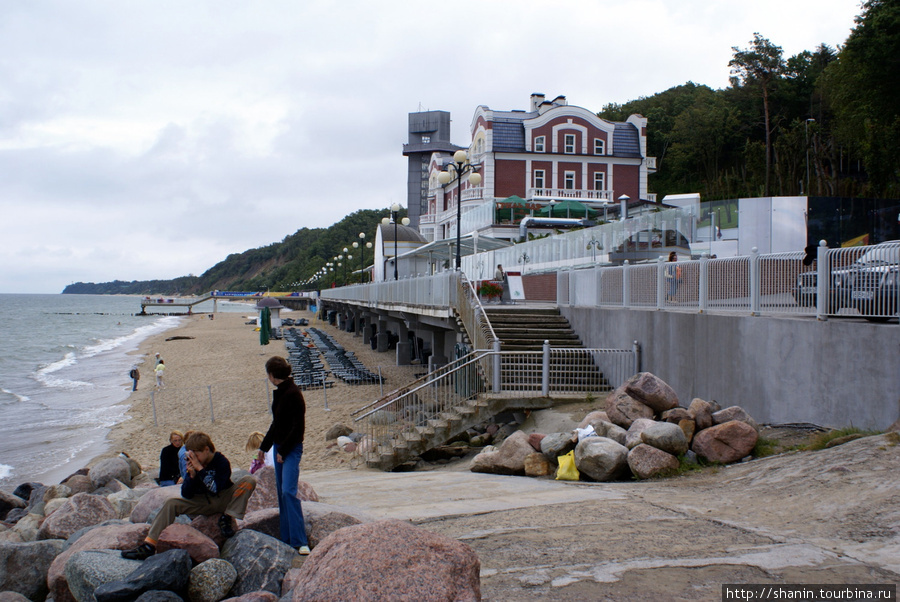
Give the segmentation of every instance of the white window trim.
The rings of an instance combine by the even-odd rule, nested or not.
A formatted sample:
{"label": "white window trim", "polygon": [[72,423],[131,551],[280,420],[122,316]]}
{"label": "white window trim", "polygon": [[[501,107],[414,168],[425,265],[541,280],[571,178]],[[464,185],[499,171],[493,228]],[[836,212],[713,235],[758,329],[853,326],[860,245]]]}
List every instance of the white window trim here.
{"label": "white window trim", "polygon": [[[601,171],[595,171],[593,174],[593,182],[594,190],[605,190],[606,176],[605,172]],[[598,179],[603,186],[597,188]]]}
{"label": "white window trim", "polygon": [[534,152],[546,152],[546,136],[537,136],[534,140]]}
{"label": "white window trim", "polygon": [[[606,141],[601,138],[594,138],[594,155],[606,155]],[[600,147],[600,152],[598,152],[598,143]]]}
{"label": "white window trim", "polygon": [[[577,142],[575,134],[563,134],[563,154],[576,154],[576,144]],[[571,138],[571,145],[568,143]]]}
{"label": "white window trim", "polygon": [[[563,175],[563,184],[562,188],[566,190],[576,190],[576,172],[566,170]],[[567,185],[571,178],[572,187],[568,187]]]}
{"label": "white window trim", "polygon": [[[534,170],[532,182],[533,182],[533,187],[541,189],[547,188],[546,183],[546,171],[543,169]],[[540,178],[542,184],[538,185],[538,178]]]}

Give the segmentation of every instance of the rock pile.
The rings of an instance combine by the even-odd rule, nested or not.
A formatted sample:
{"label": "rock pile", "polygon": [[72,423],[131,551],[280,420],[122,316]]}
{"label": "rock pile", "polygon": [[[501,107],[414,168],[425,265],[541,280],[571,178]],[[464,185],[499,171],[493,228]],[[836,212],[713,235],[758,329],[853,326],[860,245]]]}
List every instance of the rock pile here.
{"label": "rock pile", "polygon": [[[156,555],[143,562],[121,558],[121,552],[142,543],[151,521],[166,499],[180,495],[180,486],[161,487],[130,458],[123,454],[102,460],[52,487],[33,482],[21,484],[12,494],[0,490],[0,600],[94,601],[98,602],[184,600],[196,602],[354,599],[353,592],[404,592],[411,599],[480,600],[480,562],[470,546],[399,521],[378,521],[364,514],[318,502],[317,494],[307,482],[299,481],[298,496],[302,501],[311,554],[305,558],[279,539],[279,516],[274,471],[270,466],[255,473],[258,483],[236,535],[225,540],[218,527],[218,516],[181,516],[160,534]],[[232,479],[240,478],[247,471],[237,470]],[[403,563],[395,563],[398,554],[403,557]]]}
{"label": "rock pile", "polygon": [[722,409],[716,402],[694,398],[687,408],[679,406],[678,396],[666,382],[651,373],[643,372],[635,375],[607,396],[604,410],[590,412],[573,431],[527,435],[520,430],[505,438],[499,446],[486,446],[472,461],[470,469],[475,472],[516,475],[545,476],[553,474],[559,457],[574,450],[574,462],[582,478],[597,481],[609,481],[632,476],[644,479],[671,473],[680,466],[680,456],[694,462],[698,456],[707,462],[725,464],[739,461],[751,453],[757,443],[759,427],[749,414],[737,405]]}

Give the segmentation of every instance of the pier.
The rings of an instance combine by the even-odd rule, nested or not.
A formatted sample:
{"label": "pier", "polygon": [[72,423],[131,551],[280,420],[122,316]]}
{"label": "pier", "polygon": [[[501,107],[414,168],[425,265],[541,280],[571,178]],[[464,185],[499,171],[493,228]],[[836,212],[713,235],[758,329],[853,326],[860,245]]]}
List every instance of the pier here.
{"label": "pier", "polygon": [[[224,300],[237,301],[258,299],[268,297],[277,298],[284,305],[292,309],[305,310],[311,302],[312,296],[316,293],[304,292],[264,292],[220,291],[216,290],[192,297],[152,297],[146,296],[141,298],[141,311],[139,315],[149,315],[146,308],[188,308],[187,314],[191,314],[194,306],[212,300],[213,304],[213,313],[218,311],[218,300]],[[157,313],[170,313],[168,312],[153,312]]]}

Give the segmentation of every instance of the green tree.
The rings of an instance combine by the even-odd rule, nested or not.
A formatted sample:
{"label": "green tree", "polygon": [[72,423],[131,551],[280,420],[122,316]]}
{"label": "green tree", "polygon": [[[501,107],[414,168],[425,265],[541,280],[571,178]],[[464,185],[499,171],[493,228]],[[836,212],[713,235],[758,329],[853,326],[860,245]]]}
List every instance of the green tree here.
{"label": "green tree", "polygon": [[758,89],[762,99],[763,105],[765,140],[765,177],[764,196],[770,196],[770,180],[772,149],[771,140],[772,129],[770,123],[770,93],[777,80],[783,73],[785,65],[782,55],[782,48],[773,44],[756,32],[749,48],[742,50],[737,47],[732,47],[733,57],[729,64],[732,76],[730,81],[735,88],[739,84]]}

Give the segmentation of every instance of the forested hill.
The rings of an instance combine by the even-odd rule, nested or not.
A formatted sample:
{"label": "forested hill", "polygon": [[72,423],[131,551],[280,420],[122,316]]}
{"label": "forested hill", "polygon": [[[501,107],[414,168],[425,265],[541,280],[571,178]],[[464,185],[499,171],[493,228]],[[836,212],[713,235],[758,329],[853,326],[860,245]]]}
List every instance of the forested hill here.
{"label": "forested hill", "polygon": [[[360,210],[327,228],[302,228],[280,242],[230,255],[199,276],[186,276],[170,280],[133,281],[127,282],[118,280],[104,283],[74,283],[65,287],[62,294],[196,295],[213,290],[240,290],[244,291],[273,290],[286,290],[298,288],[294,283],[302,283],[322,268],[324,264],[343,252],[343,248],[352,249],[352,242],[359,242],[358,233],[365,232],[367,241],[373,242],[377,224],[391,212],[387,209],[377,210]],[[360,267],[359,248],[350,251],[354,257],[347,273]],[[368,265],[372,262],[372,250],[367,250],[365,260]],[[405,216],[405,210],[401,210],[400,217]],[[343,268],[339,274],[342,279],[344,274]]]}

